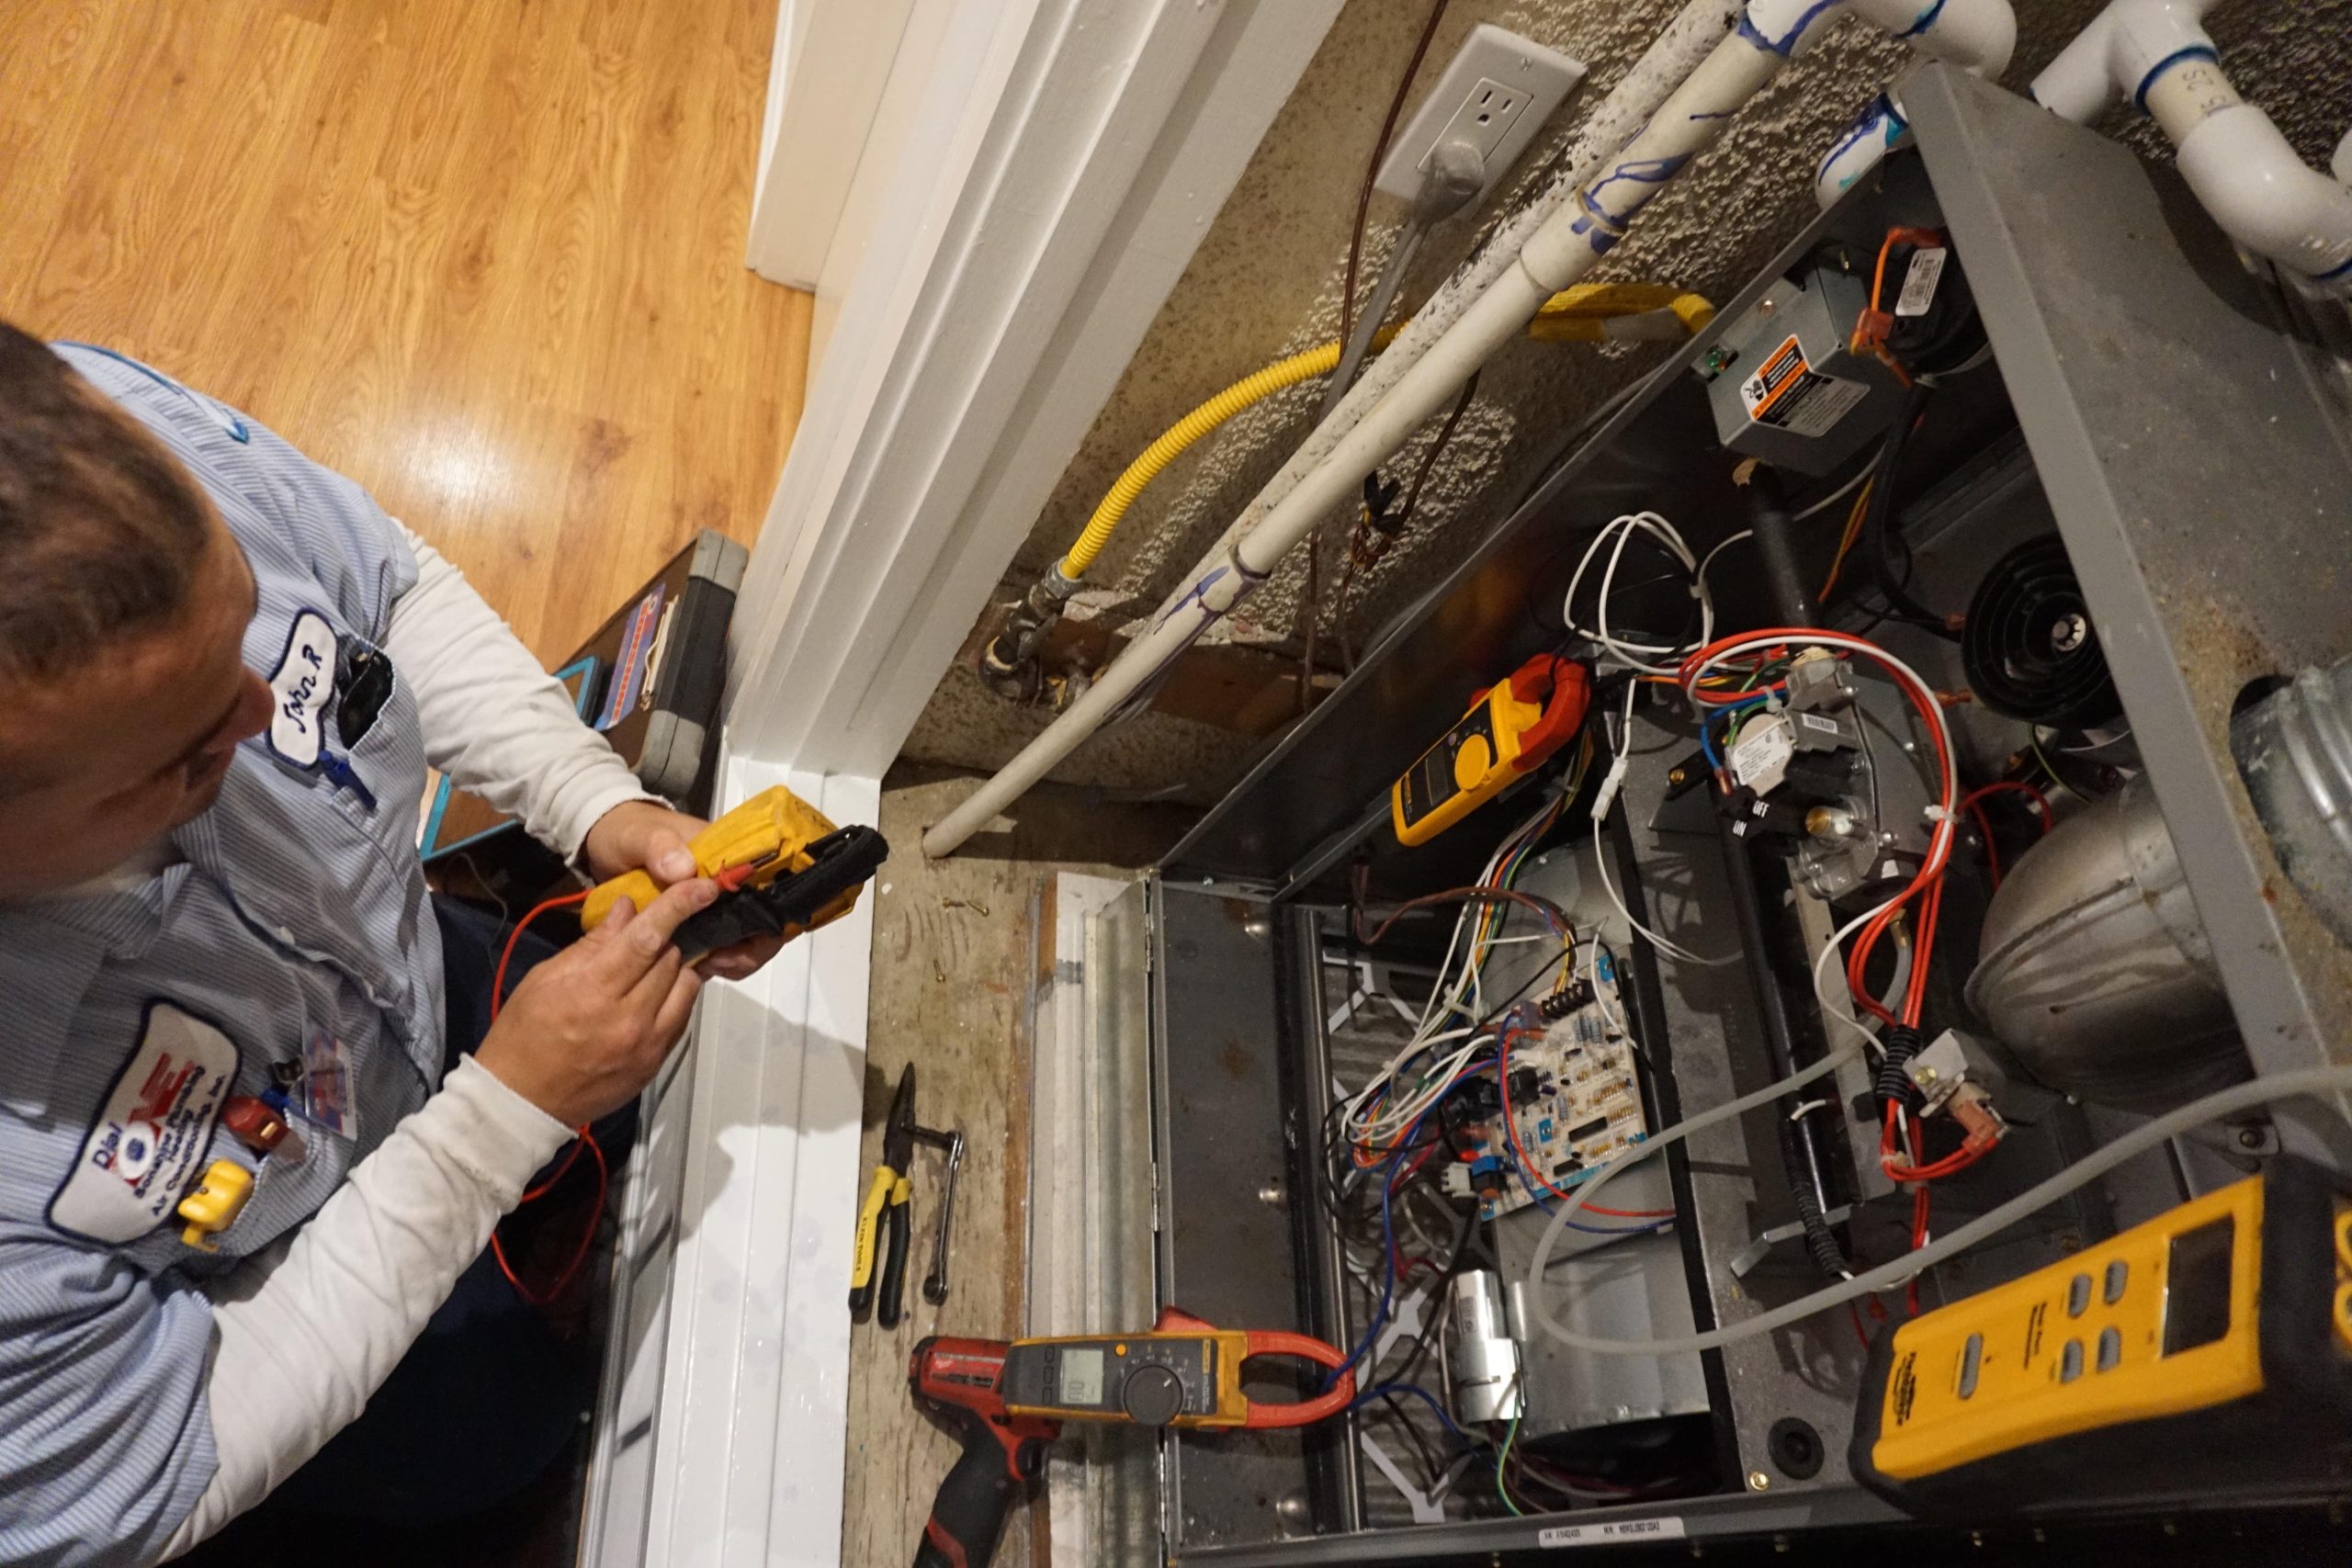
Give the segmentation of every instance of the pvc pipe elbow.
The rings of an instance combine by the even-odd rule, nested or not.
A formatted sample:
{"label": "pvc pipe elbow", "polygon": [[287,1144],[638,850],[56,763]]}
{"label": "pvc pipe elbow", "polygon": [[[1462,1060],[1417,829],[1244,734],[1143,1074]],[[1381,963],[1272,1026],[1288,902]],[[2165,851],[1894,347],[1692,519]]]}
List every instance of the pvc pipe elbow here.
{"label": "pvc pipe elbow", "polygon": [[2016,44],[2016,20],[2009,0],[1748,0],[1741,29],[1756,44],[1783,57],[1795,58],[1815,44],[1837,12],[1849,12],[1937,57],[1951,60],[1982,75],[1997,76],[2006,71]]}
{"label": "pvc pipe elbow", "polygon": [[2302,276],[2341,287],[2352,286],[2352,188],[2306,165],[2261,107],[2243,102],[2215,113],[2193,128],[2177,145],[2178,170],[2220,227],[2242,246]]}
{"label": "pvc pipe elbow", "polygon": [[2090,124],[2127,95],[2144,107],[2145,88],[2167,67],[2186,56],[2214,56],[2216,48],[2202,26],[2202,17],[2217,0],[2114,0],[2033,80],[2030,96],[2052,112],[2075,123]]}
{"label": "pvc pipe elbow", "polygon": [[1817,168],[1814,192],[1821,209],[1826,211],[1880,164],[1889,152],[1909,144],[1912,139],[1908,123],[1883,92],[1869,104],[1852,127],[1831,150]]}
{"label": "pvc pipe elbow", "polygon": [[2010,0],[1849,0],[1849,8],[1928,55],[1951,62],[1978,75],[1996,79],[2007,71],[2017,42],[2017,20]]}

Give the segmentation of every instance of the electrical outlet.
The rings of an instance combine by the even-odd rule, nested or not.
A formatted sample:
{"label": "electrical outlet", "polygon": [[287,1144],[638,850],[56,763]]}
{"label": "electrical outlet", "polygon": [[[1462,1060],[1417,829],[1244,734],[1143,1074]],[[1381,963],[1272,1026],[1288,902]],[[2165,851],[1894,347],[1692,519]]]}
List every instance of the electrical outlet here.
{"label": "electrical outlet", "polygon": [[1374,185],[1380,192],[1409,202],[1418,195],[1436,149],[1449,141],[1462,141],[1477,152],[1485,171],[1478,197],[1487,195],[1582,78],[1586,68],[1578,62],[1487,23],[1476,27],[1391,146]]}

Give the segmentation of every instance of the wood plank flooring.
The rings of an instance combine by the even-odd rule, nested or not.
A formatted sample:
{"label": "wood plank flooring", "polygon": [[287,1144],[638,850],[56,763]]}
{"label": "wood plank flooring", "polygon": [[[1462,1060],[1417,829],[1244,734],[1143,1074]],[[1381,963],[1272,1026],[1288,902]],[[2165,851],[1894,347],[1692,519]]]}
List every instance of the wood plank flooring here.
{"label": "wood plank flooring", "polygon": [[543,659],[566,653],[699,527],[754,536],[801,409],[811,299],[755,277],[742,258],[776,0],[0,0],[0,317],[44,337],[85,339],[130,354],[248,412],[350,477],[454,559]]}

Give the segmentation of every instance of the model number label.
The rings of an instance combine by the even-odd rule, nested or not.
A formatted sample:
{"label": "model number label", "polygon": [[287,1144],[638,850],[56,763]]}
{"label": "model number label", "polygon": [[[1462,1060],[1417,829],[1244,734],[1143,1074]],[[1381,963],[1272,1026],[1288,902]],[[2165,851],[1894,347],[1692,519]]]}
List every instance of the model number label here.
{"label": "model number label", "polygon": [[1539,1547],[1551,1549],[1623,1543],[1632,1541],[1683,1539],[1686,1533],[1683,1520],[1678,1516],[1653,1518],[1622,1520],[1546,1528],[1538,1534]]}

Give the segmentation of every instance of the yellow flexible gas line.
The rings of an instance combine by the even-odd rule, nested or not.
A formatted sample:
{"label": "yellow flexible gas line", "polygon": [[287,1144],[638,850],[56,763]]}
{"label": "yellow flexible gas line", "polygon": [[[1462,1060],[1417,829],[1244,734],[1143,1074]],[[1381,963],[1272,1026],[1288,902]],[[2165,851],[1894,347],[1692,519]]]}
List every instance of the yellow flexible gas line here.
{"label": "yellow flexible gas line", "polygon": [[[1101,501],[1081,534],[1060,563],[1061,575],[1074,581],[1091,567],[1131,504],[1158,475],[1191,446],[1252,404],[1306,380],[1329,375],[1337,368],[1342,345],[1335,340],[1280,360],[1231,385],[1193,409],[1158,438],[1128,466]],[[1374,338],[1374,348],[1385,348],[1407,323],[1383,328]]]}
{"label": "yellow flexible gas line", "polygon": [[[1193,445],[1254,403],[1301,382],[1333,373],[1342,346],[1336,340],[1280,360],[1224,389],[1168,429],[1125,469],[1099,503],[1081,534],[1058,565],[1060,576],[1073,584],[1093,565],[1133,502],[1159,473]],[[1531,335],[1555,341],[1601,341],[1605,318],[1659,310],[1669,311],[1690,334],[1703,329],[1714,312],[1703,298],[1658,284],[1580,285],[1554,297],[1531,327]],[[1374,348],[1385,348],[1409,322],[1400,322],[1375,334]]]}

